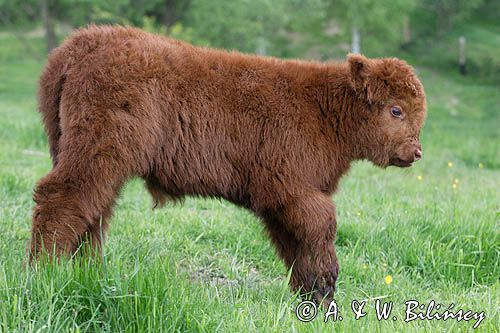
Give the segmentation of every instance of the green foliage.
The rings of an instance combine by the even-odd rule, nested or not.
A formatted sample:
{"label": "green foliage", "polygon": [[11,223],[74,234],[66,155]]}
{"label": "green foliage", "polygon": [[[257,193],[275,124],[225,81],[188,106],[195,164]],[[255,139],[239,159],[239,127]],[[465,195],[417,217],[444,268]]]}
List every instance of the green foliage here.
{"label": "green foliage", "polygon": [[361,34],[361,49],[376,50],[382,49],[376,45],[382,43],[384,49],[392,49],[400,44],[403,39],[403,22],[405,18],[411,15],[416,4],[416,0],[337,0],[331,2],[329,8],[329,15],[340,23],[343,29],[342,38],[350,40],[351,30],[355,28],[359,30]]}
{"label": "green foliage", "polygon": [[144,17],[147,11],[152,9],[159,1],[144,1],[122,0],[111,1],[93,0],[78,1],[66,0],[58,0],[52,5],[53,12],[60,20],[65,21],[76,27],[83,26],[91,22],[99,24],[107,23],[114,24],[122,24],[138,26],[142,26]]}
{"label": "green foliage", "polygon": [[224,48],[235,48],[243,51],[254,52],[256,48],[257,38],[266,36],[268,30],[277,33],[276,29],[283,26],[284,17],[280,14],[283,10],[284,1],[280,0],[275,1],[267,0],[243,1],[214,1],[192,0],[192,9],[187,17],[186,26],[195,27],[193,30],[194,38],[204,41],[207,41],[213,46]]}
{"label": "green foliage", "polygon": [[[296,31],[305,31],[313,22],[322,24],[322,17],[320,11],[322,3],[318,1],[255,0],[250,1],[218,1],[192,0],[191,9],[186,17],[185,26],[190,32],[188,37],[216,47],[239,50],[253,53],[258,49],[265,49],[266,53],[283,56],[288,51],[282,49],[287,34]],[[305,16],[300,15],[305,12],[313,14]]]}
{"label": "green foliage", "polygon": [[404,55],[413,59],[420,64],[440,71],[444,73],[458,73],[458,38],[462,36],[466,38],[466,61],[467,75],[476,79],[477,84],[492,83],[500,86],[500,58],[498,55],[498,45],[500,45],[500,27],[493,22],[485,21],[475,21],[460,24],[438,39],[433,41],[426,39],[419,40],[414,42]]}
{"label": "green foliage", "polygon": [[421,33],[429,33],[441,35],[450,30],[456,23],[464,21],[471,16],[474,10],[481,6],[484,0],[419,0],[418,5],[414,14],[414,28]]}
{"label": "green foliage", "polygon": [[37,0],[0,0],[0,27],[12,28],[14,26],[23,26],[30,23],[30,21],[38,20],[40,11],[39,4]]}
{"label": "green foliage", "polygon": [[[492,0],[259,0],[228,1],[224,0],[152,0],[148,1],[124,0],[111,1],[95,0],[48,0],[51,15],[59,22],[63,22],[75,27],[83,26],[91,22],[132,25],[167,34],[199,44],[286,57],[308,57],[326,59],[343,57],[350,49],[351,33],[354,27],[360,32],[362,52],[374,56],[384,56],[393,54],[403,45],[434,41],[456,27],[464,25],[470,17],[483,18],[498,22],[500,18],[498,1]],[[10,28],[39,23],[39,3],[34,0],[0,0],[0,26]],[[490,55],[485,55],[480,63],[474,63],[470,68],[478,67],[477,73],[496,73],[496,65],[490,68]]]}

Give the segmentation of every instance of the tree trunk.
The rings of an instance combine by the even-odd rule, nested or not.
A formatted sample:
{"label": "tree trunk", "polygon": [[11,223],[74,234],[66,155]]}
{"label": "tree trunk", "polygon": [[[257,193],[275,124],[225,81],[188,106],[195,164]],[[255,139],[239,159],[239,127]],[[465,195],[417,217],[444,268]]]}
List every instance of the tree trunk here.
{"label": "tree trunk", "polygon": [[48,2],[48,0],[42,0],[40,1],[41,5],[41,12],[42,16],[43,24],[45,31],[47,47],[47,52],[50,53],[57,45],[56,34],[55,36],[54,26],[51,17]]}
{"label": "tree trunk", "polygon": [[464,36],[460,36],[459,39],[459,70],[462,75],[466,75],[466,39]]}
{"label": "tree trunk", "polygon": [[164,26],[168,29],[175,24],[176,19],[175,18],[175,0],[165,0],[165,5],[163,17],[163,22]]}
{"label": "tree trunk", "polygon": [[411,31],[410,27],[409,18],[406,14],[403,19],[403,40],[404,44],[409,44],[411,41]]}
{"label": "tree trunk", "polygon": [[352,41],[351,52],[357,54],[359,54],[361,50],[360,49],[360,34],[359,30],[355,25],[352,29]]}
{"label": "tree trunk", "polygon": [[256,44],[256,48],[255,53],[258,55],[263,55],[263,56],[267,55],[267,40],[263,37],[257,37]]}

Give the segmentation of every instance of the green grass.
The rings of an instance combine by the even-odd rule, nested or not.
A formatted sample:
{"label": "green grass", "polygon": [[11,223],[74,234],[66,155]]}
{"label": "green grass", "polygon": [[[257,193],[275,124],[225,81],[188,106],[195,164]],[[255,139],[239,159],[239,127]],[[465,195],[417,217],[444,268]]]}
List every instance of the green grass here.
{"label": "green grass", "polygon": [[[500,115],[497,108],[500,103],[499,88],[419,68],[429,98],[429,116],[423,133],[424,159],[410,169],[379,169],[367,163],[357,163],[341,184],[340,190],[334,198],[338,212],[337,250],[341,268],[336,297],[344,321],[324,324],[319,317],[309,324],[298,321],[293,313],[298,300],[287,289],[287,272],[276,256],[259,222],[253,215],[226,202],[213,200],[189,199],[182,205],[172,205],[153,211],[151,200],[140,181],[131,181],[124,190],[112,220],[103,263],[85,260],[49,265],[34,270],[24,268],[25,250],[30,230],[32,201],[31,194],[37,180],[51,169],[48,148],[36,107],[36,83],[42,64],[22,55],[22,50],[5,36],[0,39],[0,150],[0,332],[29,331],[53,332],[182,331],[268,332],[395,331],[470,331],[474,321],[422,321],[404,322],[404,300],[415,299],[425,304],[433,299],[447,307],[452,302],[458,308],[485,311],[486,317],[479,328],[484,332],[498,332],[500,300],[500,159]],[[397,320],[377,321],[372,300],[377,297],[394,301]],[[370,299],[367,316],[356,321],[350,309],[350,301]],[[387,275],[394,277],[390,285],[383,281]],[[41,48],[42,44],[36,41],[33,47]]]}

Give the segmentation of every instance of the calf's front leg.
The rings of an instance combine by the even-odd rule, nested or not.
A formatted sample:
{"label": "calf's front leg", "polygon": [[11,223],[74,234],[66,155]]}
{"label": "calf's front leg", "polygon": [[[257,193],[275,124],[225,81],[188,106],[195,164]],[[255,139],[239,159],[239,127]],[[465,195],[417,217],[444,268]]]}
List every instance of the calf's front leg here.
{"label": "calf's front leg", "polygon": [[[279,249],[279,253],[285,253],[289,256],[293,254],[294,258],[284,257],[285,262],[289,268],[293,269],[290,283],[292,290],[299,291],[303,294],[312,294],[314,300],[320,303],[332,300],[338,273],[338,266],[334,243],[336,231],[335,206],[328,196],[320,192],[312,192],[307,195],[298,197],[290,200],[273,215],[277,217],[274,225],[279,224],[285,234],[294,236],[292,242],[288,236],[288,242],[280,242],[280,246],[288,246],[288,249]],[[278,234],[276,229],[270,235]]]}

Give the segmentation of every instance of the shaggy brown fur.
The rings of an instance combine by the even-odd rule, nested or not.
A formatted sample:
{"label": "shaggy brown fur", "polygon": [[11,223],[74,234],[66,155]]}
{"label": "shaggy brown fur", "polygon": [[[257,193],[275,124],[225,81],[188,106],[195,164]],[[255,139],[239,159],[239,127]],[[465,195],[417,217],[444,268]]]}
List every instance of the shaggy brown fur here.
{"label": "shaggy brown fur", "polygon": [[[157,204],[187,195],[220,197],[247,208],[263,219],[278,252],[288,267],[292,267],[291,288],[305,292],[316,290],[317,299],[333,293],[338,271],[334,242],[336,231],[335,207],[330,198],[339,180],[354,160],[366,159],[381,167],[392,165],[408,166],[421,155],[418,136],[426,114],[423,88],[409,65],[398,59],[369,59],[359,55],[349,55],[347,63],[327,63],[280,60],[198,47],[131,28],[93,26],[77,32],[52,53],[40,81],[40,109],[49,139],[53,168],[36,187],[30,258],[37,258],[43,249],[54,250],[57,256],[74,252],[84,238],[90,238],[98,248],[116,198],[123,184],[133,176],[142,177]],[[402,114],[394,113],[395,106]]]}

